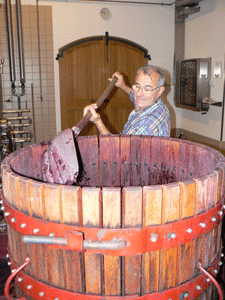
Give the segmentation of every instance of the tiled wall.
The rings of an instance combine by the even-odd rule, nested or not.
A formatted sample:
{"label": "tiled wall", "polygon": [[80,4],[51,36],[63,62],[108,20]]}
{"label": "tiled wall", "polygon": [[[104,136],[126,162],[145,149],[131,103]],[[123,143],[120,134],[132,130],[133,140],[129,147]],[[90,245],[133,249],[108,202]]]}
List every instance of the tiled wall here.
{"label": "tiled wall", "polygon": [[[26,129],[36,133],[31,142],[32,143],[50,140],[56,135],[55,100],[54,75],[53,62],[54,64],[53,45],[52,18],[52,7],[38,5],[39,18],[40,53],[38,45],[37,7],[34,5],[22,5],[23,45],[24,43],[25,77],[25,95],[20,97],[21,109],[30,109],[30,113],[24,113],[23,116],[30,116],[33,122],[31,126]],[[3,110],[18,109],[18,97],[12,96],[11,87],[9,67],[8,50],[6,27],[5,22],[4,5],[0,5],[0,58],[4,58],[3,71],[1,75],[2,89],[1,101]],[[13,27],[16,74],[16,94],[20,96],[21,90],[21,86],[20,82],[18,54],[16,24],[15,5],[12,5]],[[42,95],[40,88],[42,84]],[[34,106],[31,103],[33,98]],[[1,117],[5,118],[6,114]],[[41,77],[40,75],[41,68]]]}

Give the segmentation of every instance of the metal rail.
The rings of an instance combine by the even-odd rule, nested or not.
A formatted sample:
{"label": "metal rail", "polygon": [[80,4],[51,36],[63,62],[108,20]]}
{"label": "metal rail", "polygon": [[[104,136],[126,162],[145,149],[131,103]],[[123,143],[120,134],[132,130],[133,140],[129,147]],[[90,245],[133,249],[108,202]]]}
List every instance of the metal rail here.
{"label": "metal rail", "polygon": [[[111,241],[94,241],[90,239],[91,240],[84,240],[83,243],[83,249],[85,250],[89,249],[94,250],[115,250],[122,249],[126,247],[126,242],[124,239],[118,240],[115,239]],[[67,237],[56,237],[46,236],[28,235],[24,235],[23,238],[23,242],[26,243],[39,244],[56,245],[67,246],[68,244]]]}

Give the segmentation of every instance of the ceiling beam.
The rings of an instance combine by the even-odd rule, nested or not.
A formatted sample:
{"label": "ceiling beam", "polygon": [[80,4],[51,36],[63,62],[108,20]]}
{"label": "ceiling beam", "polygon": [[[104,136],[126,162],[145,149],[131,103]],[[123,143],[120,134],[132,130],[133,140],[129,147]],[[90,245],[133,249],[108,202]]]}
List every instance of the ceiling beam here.
{"label": "ceiling beam", "polygon": [[204,1],[206,0],[176,0],[175,6],[177,7],[175,8],[181,7],[190,6],[196,4],[196,6],[199,2]]}
{"label": "ceiling beam", "polygon": [[183,10],[179,11],[176,12],[176,17],[179,18],[185,18],[192,14],[194,14],[200,11],[200,7],[189,7]]}

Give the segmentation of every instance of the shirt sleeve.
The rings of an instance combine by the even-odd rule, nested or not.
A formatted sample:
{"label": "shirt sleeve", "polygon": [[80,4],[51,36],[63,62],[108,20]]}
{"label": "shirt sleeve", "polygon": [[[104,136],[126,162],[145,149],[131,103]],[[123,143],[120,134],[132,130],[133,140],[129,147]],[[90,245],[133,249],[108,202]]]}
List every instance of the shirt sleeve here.
{"label": "shirt sleeve", "polygon": [[135,106],[135,102],[133,90],[132,89],[129,95],[130,99]]}

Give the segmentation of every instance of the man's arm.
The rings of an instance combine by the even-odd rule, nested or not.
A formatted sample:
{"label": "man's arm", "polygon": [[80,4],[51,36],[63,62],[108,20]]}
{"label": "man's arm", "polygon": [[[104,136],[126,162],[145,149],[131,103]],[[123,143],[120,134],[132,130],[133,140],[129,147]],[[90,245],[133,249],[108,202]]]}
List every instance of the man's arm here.
{"label": "man's arm", "polygon": [[109,81],[113,81],[111,80],[115,77],[119,78],[118,79],[115,85],[116,85],[116,87],[120,88],[129,95],[132,89],[130,89],[132,88],[126,85],[124,80],[123,75],[118,72],[115,72],[112,76],[113,77],[108,79]]}
{"label": "man's arm", "polygon": [[97,106],[96,104],[91,104],[93,105],[86,106],[84,109],[84,116],[89,110],[92,114],[92,116],[90,120],[93,124],[94,123],[99,133],[99,134],[103,135],[104,134],[110,134],[109,130],[107,128],[104,124],[99,114],[96,112]]}
{"label": "man's arm", "polygon": [[[104,134],[110,134],[110,132],[104,124],[99,114],[96,112],[97,106],[96,104],[92,104],[92,105],[87,106],[84,108],[84,112],[83,115],[85,115],[89,110],[92,114],[92,116],[90,120],[90,121],[95,124],[99,133],[99,134],[103,135]],[[111,80],[115,77],[119,78],[118,79],[115,85],[116,87],[120,88],[129,95],[132,89],[126,85],[124,80],[123,75],[118,72],[115,72],[112,76],[112,78],[109,78],[109,81],[113,81]]]}

